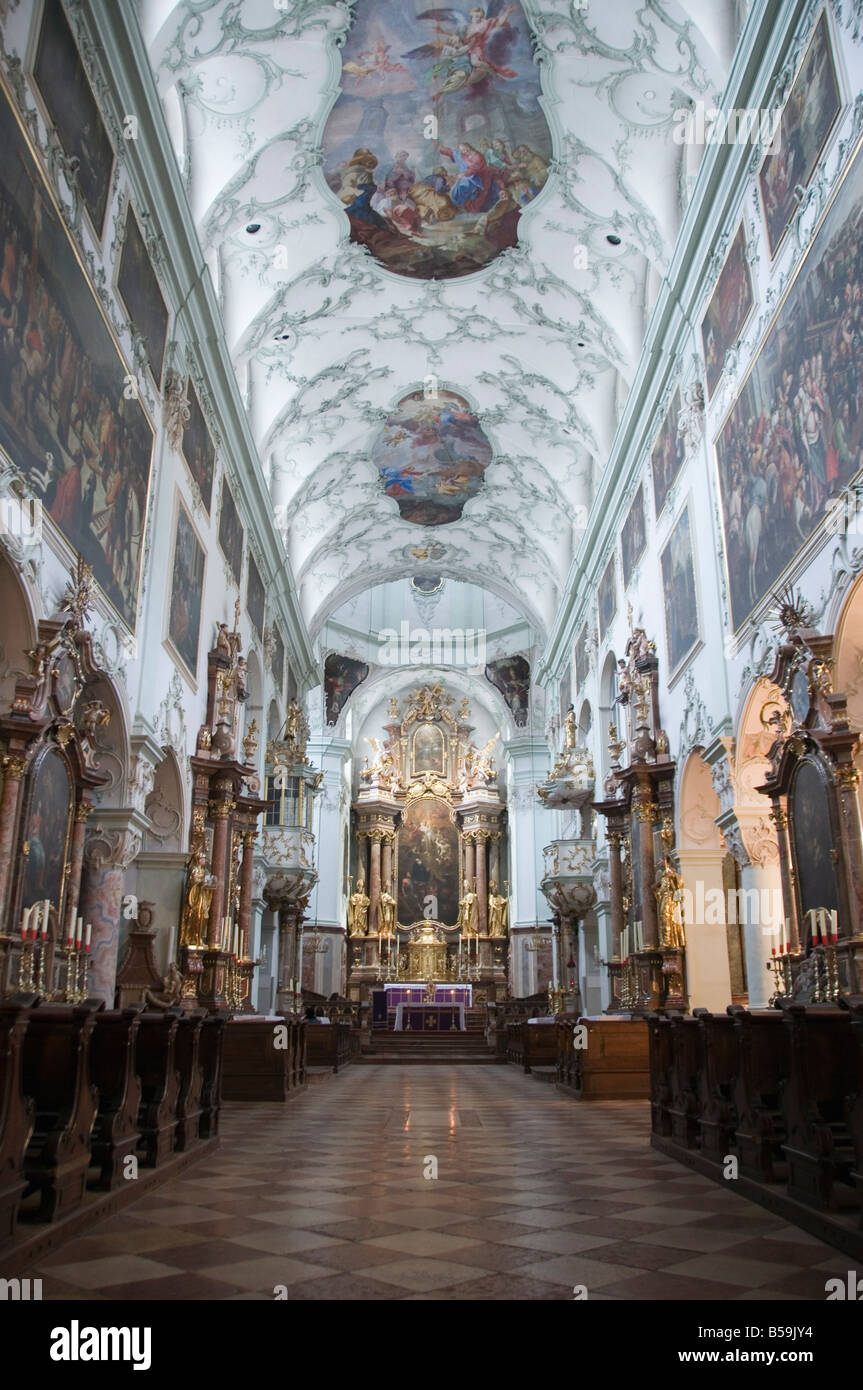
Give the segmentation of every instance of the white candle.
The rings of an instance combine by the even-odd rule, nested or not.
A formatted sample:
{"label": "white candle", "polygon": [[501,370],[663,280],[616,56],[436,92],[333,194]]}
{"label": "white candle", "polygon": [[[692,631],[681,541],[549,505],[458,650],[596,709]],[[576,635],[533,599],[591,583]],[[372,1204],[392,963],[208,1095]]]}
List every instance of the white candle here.
{"label": "white candle", "polygon": [[43,903],[43,913],[42,918],[41,933],[43,940],[47,937],[50,909],[50,900],[45,899]]}
{"label": "white candle", "polygon": [[84,941],[85,951],[90,949],[91,940],[92,924],[88,922],[86,929]]}
{"label": "white candle", "polygon": [[83,931],[83,919],[80,915],[77,920],[76,931],[76,938],[75,943],[76,949],[80,949],[82,941]]}

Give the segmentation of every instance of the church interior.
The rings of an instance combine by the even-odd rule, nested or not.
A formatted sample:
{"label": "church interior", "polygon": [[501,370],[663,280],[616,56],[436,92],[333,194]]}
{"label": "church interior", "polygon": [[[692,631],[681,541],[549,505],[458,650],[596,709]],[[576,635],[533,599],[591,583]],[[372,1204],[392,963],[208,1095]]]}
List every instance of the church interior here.
{"label": "church interior", "polygon": [[414,0],[0,0],[0,1049],[0,1289],[98,1320],[100,1303],[213,1301],[560,1301],[742,1304],[863,1300],[863,8],[859,0],[499,0],[457,11]]}

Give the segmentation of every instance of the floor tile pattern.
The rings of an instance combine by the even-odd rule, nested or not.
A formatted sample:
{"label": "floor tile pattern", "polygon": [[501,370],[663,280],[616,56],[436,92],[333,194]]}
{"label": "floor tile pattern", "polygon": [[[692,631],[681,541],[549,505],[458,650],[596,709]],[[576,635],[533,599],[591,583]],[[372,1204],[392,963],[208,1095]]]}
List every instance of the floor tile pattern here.
{"label": "floor tile pattern", "polygon": [[43,1280],[43,1297],[56,1299],[203,1300],[273,1299],[276,1286],[286,1287],[289,1300],[342,1299],[572,1300],[575,1285],[604,1300],[824,1299],[826,1279],[847,1273],[848,1257],[650,1148],[648,1106],[630,1103],[582,1104],[512,1068],[421,1066],[351,1068],[285,1105],[225,1106],[220,1150],[208,1159],[52,1253],[27,1273]]}

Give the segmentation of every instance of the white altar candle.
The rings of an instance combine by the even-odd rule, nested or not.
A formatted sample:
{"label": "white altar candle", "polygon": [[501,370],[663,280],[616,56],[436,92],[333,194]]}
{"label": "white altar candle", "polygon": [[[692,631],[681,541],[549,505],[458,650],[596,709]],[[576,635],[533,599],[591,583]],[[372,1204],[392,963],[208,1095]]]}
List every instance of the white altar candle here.
{"label": "white altar candle", "polygon": [[82,941],[83,929],[83,919],[80,915],[77,920],[75,945],[76,949],[80,949]]}
{"label": "white altar candle", "polygon": [[44,900],[41,933],[43,941],[47,937],[50,909],[50,900]]}
{"label": "white altar candle", "polygon": [[84,943],[85,950],[89,951],[91,943],[92,924],[87,922]]}

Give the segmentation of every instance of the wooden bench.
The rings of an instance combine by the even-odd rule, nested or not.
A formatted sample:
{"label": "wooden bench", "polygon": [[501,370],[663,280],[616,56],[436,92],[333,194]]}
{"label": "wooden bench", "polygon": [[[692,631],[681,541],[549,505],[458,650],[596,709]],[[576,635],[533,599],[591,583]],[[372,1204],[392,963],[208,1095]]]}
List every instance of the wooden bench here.
{"label": "wooden bench", "polygon": [[301,1042],[303,1025],[292,1019],[248,1017],[229,1021],[225,1029],[222,1068],[222,1096],[227,1101],[285,1101],[293,1089],[300,1085],[299,1074],[305,1079],[305,1064]]}
{"label": "wooden bench", "polygon": [[[562,1083],[571,1087],[580,1100],[619,1100],[632,1099],[647,1100],[650,1094],[650,1073],[648,1032],[645,1020],[609,1017],[558,1019],[558,1076],[570,1078]],[[576,1028],[587,1030],[577,1035],[585,1045],[575,1047]],[[569,1060],[560,1056],[564,1045],[569,1051]]]}
{"label": "wooden bench", "polygon": [[23,1090],[36,1102],[33,1133],[24,1158],[24,1172],[28,1182],[28,1193],[40,1191],[39,1217],[49,1222],[73,1209],[83,1199],[90,1162],[90,1142],[97,1111],[98,1096],[90,1078],[90,1054],[97,1004],[79,1005],[43,1004],[30,1010],[23,1051]]}
{"label": "wooden bench", "polygon": [[854,1151],[846,1119],[858,1085],[858,1051],[848,1013],[830,1005],[817,1006],[788,1003],[782,1009],[784,1026],[790,1031],[790,1075],[780,1099],[785,1120],[786,1138],[782,1146],[788,1162],[788,1194],[800,1202],[824,1210],[859,1205],[853,1183]]}
{"label": "wooden bench", "polygon": [[351,1026],[347,1023],[333,1021],[329,1024],[307,1024],[304,1029],[306,1044],[306,1066],[311,1067],[330,1067],[334,1073],[338,1073],[340,1067],[347,1065],[351,1057]]}
{"label": "wooden bench", "polygon": [[10,1002],[0,1002],[0,1246],[9,1241],[14,1234],[18,1208],[26,1187],[24,1172],[24,1157],[33,1132],[35,1113],[34,1102],[23,1094],[23,1051],[30,1010],[26,1005]]}
{"label": "wooden bench", "polygon": [[221,1100],[222,1074],[222,1053],[227,1019],[221,1015],[207,1015],[203,1021],[199,1044],[199,1058],[202,1074],[202,1080],[200,1101],[201,1111],[199,1125],[199,1137],[204,1140],[218,1135]]}
{"label": "wooden bench", "polygon": [[179,1078],[179,1085],[177,1101],[177,1120],[174,1144],[176,1151],[185,1152],[200,1140],[201,1100],[203,1077],[199,1054],[201,1034],[205,1016],[203,1012],[183,1013],[178,1022],[178,1029],[175,1042],[175,1060]]}
{"label": "wooden bench", "polygon": [[142,1084],[142,1094],[139,1116],[140,1141],[138,1146],[144,1165],[155,1167],[173,1153],[177,1121],[177,1102],[180,1086],[175,1054],[180,1015],[176,1010],[163,1012],[145,1012],[140,1015],[140,1025],[136,1040],[136,1068]]}
{"label": "wooden bench", "polygon": [[653,1133],[667,1138],[671,1136],[672,1126],[670,1109],[672,1092],[673,1055],[671,1041],[671,1020],[664,1014],[652,1013],[647,1016],[650,1074],[651,1126]]}
{"label": "wooden bench", "polygon": [[733,1095],[736,1118],[735,1140],[742,1174],[757,1181],[771,1183],[784,1179],[786,1167],[782,1147],[785,1137],[785,1124],[780,1103],[780,1092],[789,1074],[789,1031],[783,1027],[781,1015],[775,1010],[749,1011],[738,1005],[730,1005],[727,1011],[733,1022],[738,1048],[737,1072]]}
{"label": "wooden bench", "polygon": [[701,1153],[719,1164],[736,1145],[737,1114],[734,1102],[735,1086],[739,1064],[738,1039],[731,1017],[727,1014],[714,1014],[702,1007],[692,1011],[703,1036],[702,1063],[698,1078],[698,1106],[697,1121],[699,1129]]}
{"label": "wooden bench", "polygon": [[671,1030],[672,1070],[671,1074],[672,1090],[669,1106],[672,1139],[686,1150],[698,1148],[698,1093],[699,1085],[698,1074],[703,1061],[703,1035],[694,1017],[670,1014]]}
{"label": "wooden bench", "polygon": [[137,1004],[118,1010],[105,1010],[97,1013],[90,1049],[91,1076],[98,1092],[98,1108],[91,1141],[91,1164],[98,1168],[98,1177],[90,1185],[103,1190],[112,1190],[124,1177],[124,1161],[128,1155],[134,1155],[140,1138],[138,1123],[142,1088],[136,1069],[136,1042],[143,1005]]}

